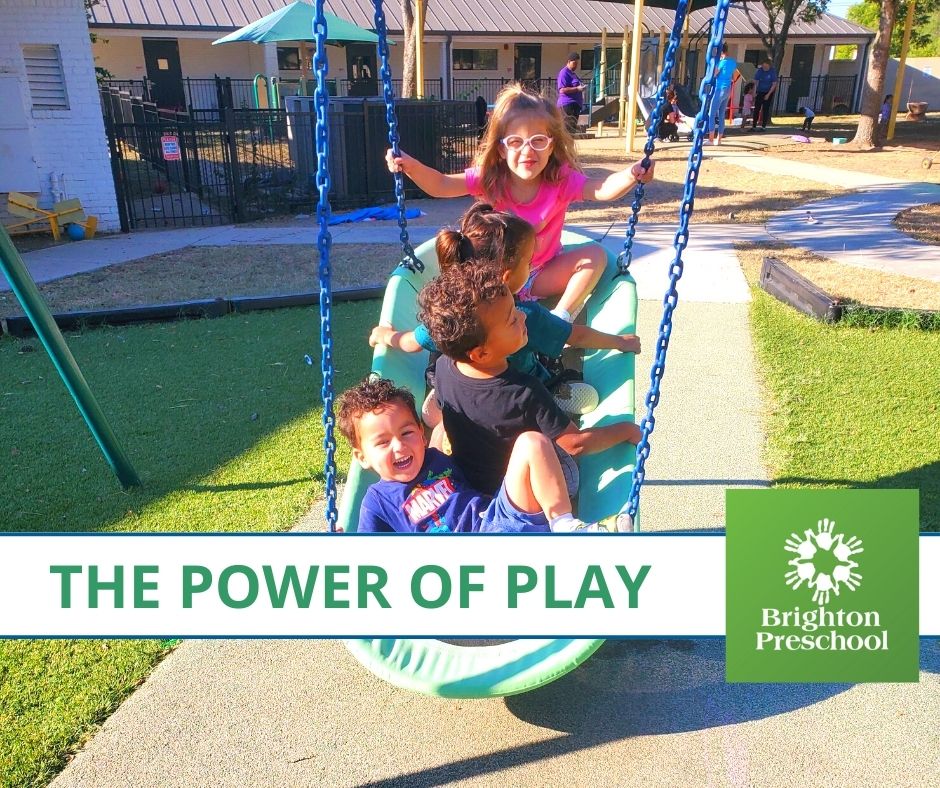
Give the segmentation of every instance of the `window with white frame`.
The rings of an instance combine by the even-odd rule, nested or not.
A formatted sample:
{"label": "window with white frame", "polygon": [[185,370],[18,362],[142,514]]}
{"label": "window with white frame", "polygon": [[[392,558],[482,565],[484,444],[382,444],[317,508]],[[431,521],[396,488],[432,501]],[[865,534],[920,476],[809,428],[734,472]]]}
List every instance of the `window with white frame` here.
{"label": "window with white frame", "polygon": [[61,58],[58,45],[23,45],[22,50],[31,100],[32,110],[69,110],[69,104]]}
{"label": "window with white frame", "polygon": [[498,49],[453,49],[453,70],[488,70],[492,71],[498,69]]}

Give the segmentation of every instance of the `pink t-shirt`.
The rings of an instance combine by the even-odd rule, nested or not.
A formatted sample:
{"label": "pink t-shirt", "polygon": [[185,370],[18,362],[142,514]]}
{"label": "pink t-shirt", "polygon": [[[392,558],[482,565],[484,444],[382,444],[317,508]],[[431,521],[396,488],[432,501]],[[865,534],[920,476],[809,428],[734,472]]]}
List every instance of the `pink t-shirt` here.
{"label": "pink t-shirt", "polygon": [[[588,178],[582,173],[565,166],[562,171],[562,179],[556,183],[548,183],[543,179],[535,198],[528,203],[519,204],[506,197],[493,201],[494,209],[508,211],[530,223],[536,229],[536,245],[530,269],[534,274],[561,251],[561,235],[568,206],[573,202],[583,199],[583,187]],[[490,196],[484,194],[478,167],[465,169],[466,183],[470,196],[491,200]]]}

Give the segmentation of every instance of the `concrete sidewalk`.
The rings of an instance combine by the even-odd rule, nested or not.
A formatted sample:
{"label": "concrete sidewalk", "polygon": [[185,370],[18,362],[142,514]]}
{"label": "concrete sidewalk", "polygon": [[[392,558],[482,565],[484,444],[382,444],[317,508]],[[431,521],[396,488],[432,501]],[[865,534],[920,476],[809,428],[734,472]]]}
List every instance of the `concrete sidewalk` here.
{"label": "concrete sidewalk", "polygon": [[780,213],[768,221],[767,230],[775,238],[845,264],[933,281],[940,282],[940,248],[921,242],[898,230],[893,223],[894,216],[908,208],[927,203],[940,202],[940,185],[924,183],[893,184],[870,187],[838,197],[809,204]]}
{"label": "concrete sidewalk", "polygon": [[736,786],[936,786],[940,767],[940,644],[922,641],[920,684],[725,684],[723,641],[609,641],[584,666],[541,690],[505,699],[451,701],[411,694],[383,683],[364,670],[338,641],[187,641],[177,648],[111,718],[52,784],[56,788],[303,786],[389,788],[459,784],[478,786]]}
{"label": "concrete sidewalk", "polygon": [[706,146],[704,151],[707,157],[743,167],[754,172],[772,175],[795,177],[816,182],[843,189],[857,189],[875,186],[894,185],[908,182],[889,177],[808,163],[744,151],[728,146]]}

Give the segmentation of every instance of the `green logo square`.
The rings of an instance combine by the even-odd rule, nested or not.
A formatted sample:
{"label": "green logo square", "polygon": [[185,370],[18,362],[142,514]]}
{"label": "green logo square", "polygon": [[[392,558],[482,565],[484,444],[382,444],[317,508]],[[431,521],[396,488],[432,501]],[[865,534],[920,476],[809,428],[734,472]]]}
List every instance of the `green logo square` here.
{"label": "green logo square", "polygon": [[727,682],[916,682],[919,674],[918,561],[918,490],[832,490],[727,490],[726,588]]}

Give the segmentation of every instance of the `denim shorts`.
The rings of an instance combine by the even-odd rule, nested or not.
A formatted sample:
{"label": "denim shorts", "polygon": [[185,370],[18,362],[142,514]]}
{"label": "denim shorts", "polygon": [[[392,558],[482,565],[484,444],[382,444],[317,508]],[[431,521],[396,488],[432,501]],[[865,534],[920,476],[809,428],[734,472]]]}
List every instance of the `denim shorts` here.
{"label": "denim shorts", "polygon": [[504,481],[497,495],[481,515],[480,533],[551,533],[548,521],[543,512],[533,513],[524,512],[516,508],[508,497]]}

